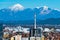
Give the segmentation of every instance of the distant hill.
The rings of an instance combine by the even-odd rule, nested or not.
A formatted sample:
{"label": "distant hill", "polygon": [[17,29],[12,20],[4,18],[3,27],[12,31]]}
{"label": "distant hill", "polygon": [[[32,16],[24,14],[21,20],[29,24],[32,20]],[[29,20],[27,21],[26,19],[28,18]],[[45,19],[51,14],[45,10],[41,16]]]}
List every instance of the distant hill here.
{"label": "distant hill", "polygon": [[[37,19],[37,23],[38,25],[43,24],[54,24],[52,25],[56,24],[60,24],[60,18],[48,18],[50,19],[43,20]],[[13,24],[11,25],[15,24],[19,24],[26,25],[24,24],[29,25],[34,25],[34,20],[20,20],[18,21],[3,21],[0,23],[4,24]],[[2,22],[3,22],[4,23],[2,23]]]}
{"label": "distant hill", "polygon": [[40,20],[36,23],[39,24],[54,24],[52,25],[56,24],[60,24],[60,18],[51,18],[44,20]]}

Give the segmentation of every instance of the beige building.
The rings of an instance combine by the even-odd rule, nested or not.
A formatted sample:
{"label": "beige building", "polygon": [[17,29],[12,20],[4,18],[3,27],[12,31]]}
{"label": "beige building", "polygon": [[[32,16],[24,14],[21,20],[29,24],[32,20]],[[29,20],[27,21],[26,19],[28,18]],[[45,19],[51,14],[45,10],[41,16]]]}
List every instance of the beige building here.
{"label": "beige building", "polygon": [[11,39],[12,40],[22,40],[21,37],[22,39],[22,35],[14,35],[16,36],[12,36]]}

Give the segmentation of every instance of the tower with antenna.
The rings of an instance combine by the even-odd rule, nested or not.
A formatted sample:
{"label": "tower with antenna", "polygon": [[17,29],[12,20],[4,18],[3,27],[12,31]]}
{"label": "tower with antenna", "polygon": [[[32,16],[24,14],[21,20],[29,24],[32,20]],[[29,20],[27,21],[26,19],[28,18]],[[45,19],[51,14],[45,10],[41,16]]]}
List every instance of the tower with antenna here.
{"label": "tower with antenna", "polygon": [[37,30],[36,23],[36,14],[35,12],[34,19],[34,28],[35,34],[34,32],[35,40],[36,40],[36,35],[37,37],[36,32],[36,28]]}
{"label": "tower with antenna", "polygon": [[36,23],[36,12],[34,15],[34,31],[35,31],[34,35],[36,38],[36,28],[37,30]]}
{"label": "tower with antenna", "polygon": [[41,29],[37,27],[37,25],[36,20],[37,22],[36,17],[36,12],[34,15],[34,27],[30,29],[30,40],[34,39],[32,40],[38,40],[39,39],[40,40],[41,34],[40,36],[41,32]]}
{"label": "tower with antenna", "polygon": [[36,29],[36,14],[35,12],[34,19],[34,29]]}

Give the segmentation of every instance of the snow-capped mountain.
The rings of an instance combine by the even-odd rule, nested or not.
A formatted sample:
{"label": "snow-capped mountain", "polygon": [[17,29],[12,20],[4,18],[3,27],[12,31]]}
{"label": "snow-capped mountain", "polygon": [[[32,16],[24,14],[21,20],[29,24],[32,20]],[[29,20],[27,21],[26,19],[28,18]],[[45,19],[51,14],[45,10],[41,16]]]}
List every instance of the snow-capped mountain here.
{"label": "snow-capped mountain", "polygon": [[25,8],[20,4],[16,4],[14,5],[8,8],[10,8],[10,9],[15,11],[19,10],[23,10]]}
{"label": "snow-capped mountain", "polygon": [[[3,21],[21,21],[22,20],[22,21],[25,21],[25,20],[34,20],[34,15],[36,13],[37,16],[37,20],[45,20],[50,18],[60,18],[60,11],[54,9],[52,9],[46,6],[43,6],[43,7],[38,7],[38,8],[31,9],[31,8],[26,8],[25,10],[24,7],[19,4],[17,4],[9,8],[8,8],[7,9],[5,8],[5,9],[2,9],[0,10],[0,20],[3,20]],[[22,10],[23,8],[24,10]],[[12,11],[13,10],[13,11]],[[22,11],[21,10],[22,10]],[[17,11],[17,12],[16,11]]]}
{"label": "snow-capped mountain", "polygon": [[48,6],[43,6],[44,11],[45,10],[48,10]]}
{"label": "snow-capped mountain", "polygon": [[49,6],[43,6],[43,11],[42,9],[41,14],[46,14],[50,13],[52,9],[50,11],[48,7]]}

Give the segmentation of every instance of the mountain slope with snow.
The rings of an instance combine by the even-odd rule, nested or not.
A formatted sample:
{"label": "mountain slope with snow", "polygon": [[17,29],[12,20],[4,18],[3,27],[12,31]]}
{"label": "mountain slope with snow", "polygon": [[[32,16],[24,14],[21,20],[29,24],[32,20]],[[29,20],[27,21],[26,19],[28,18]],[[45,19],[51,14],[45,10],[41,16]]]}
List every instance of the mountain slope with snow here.
{"label": "mountain slope with snow", "polygon": [[19,10],[23,10],[25,8],[20,4],[16,4],[11,7],[10,8],[10,9],[15,11]]}
{"label": "mountain slope with snow", "polygon": [[[47,7],[48,6],[40,7],[40,8],[34,8],[34,9],[31,9],[31,8],[26,8],[25,10],[23,6],[19,4],[17,4],[13,6],[11,8],[8,8],[7,9],[5,8],[5,9],[2,9],[0,10],[0,20],[3,20],[3,21],[25,21],[25,20],[34,20],[34,15],[36,13],[37,16],[37,20],[45,20],[50,18],[56,18],[57,19],[57,18],[60,18],[60,11],[54,9],[51,9],[51,8]],[[23,9],[23,10],[22,9]],[[22,10],[22,11],[21,10]]]}

